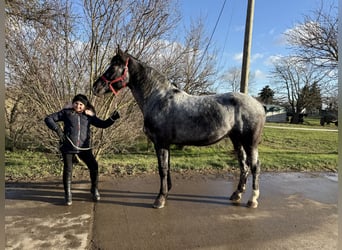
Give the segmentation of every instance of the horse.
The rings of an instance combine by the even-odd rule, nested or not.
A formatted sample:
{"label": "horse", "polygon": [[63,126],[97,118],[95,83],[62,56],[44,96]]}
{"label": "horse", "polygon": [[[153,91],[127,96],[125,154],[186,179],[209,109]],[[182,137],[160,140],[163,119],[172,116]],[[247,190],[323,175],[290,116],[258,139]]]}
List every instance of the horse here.
{"label": "horse", "polygon": [[143,114],[144,124],[144,132],[153,143],[158,161],[158,170],[160,178],[160,190],[153,204],[153,208],[163,208],[166,204],[168,194],[172,187],[170,171],[170,145],[185,145],[204,146],[213,144],[229,136],[231,140],[238,159],[240,170],[240,178],[237,188],[229,198],[234,203],[239,203],[246,188],[247,178],[251,170],[253,178],[252,194],[247,203],[247,207],[256,208],[258,205],[260,165],[258,157],[258,146],[260,142],[265,121],[265,114],[264,107],[254,98],[246,94],[234,92],[230,93],[206,95],[190,95],[170,83],[165,75],[118,48],[107,69],[93,84],[93,93],[97,96],[103,96],[111,91],[116,95],[119,90],[127,86],[131,91],[134,98]]}

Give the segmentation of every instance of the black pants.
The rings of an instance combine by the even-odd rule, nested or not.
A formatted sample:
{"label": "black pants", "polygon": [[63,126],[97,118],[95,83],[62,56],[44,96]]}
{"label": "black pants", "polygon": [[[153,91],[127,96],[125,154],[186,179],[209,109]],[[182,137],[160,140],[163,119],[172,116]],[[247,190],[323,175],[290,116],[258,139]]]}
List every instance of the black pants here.
{"label": "black pants", "polygon": [[[97,188],[98,182],[98,164],[91,150],[85,150],[77,154],[80,159],[86,164],[89,170],[92,187],[91,186],[92,190],[96,188]],[[64,164],[63,173],[63,182],[66,195],[70,194],[70,189],[72,177],[73,163],[73,158],[75,154],[73,153],[63,153],[63,160]]]}

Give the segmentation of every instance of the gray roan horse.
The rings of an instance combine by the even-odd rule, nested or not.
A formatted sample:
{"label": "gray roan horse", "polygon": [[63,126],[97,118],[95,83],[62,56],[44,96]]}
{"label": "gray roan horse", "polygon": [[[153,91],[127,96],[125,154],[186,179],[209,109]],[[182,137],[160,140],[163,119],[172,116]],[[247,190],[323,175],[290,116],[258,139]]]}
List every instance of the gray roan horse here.
{"label": "gray roan horse", "polygon": [[258,101],[251,97],[240,93],[231,93],[202,96],[196,96],[190,95],[172,85],[163,74],[141,62],[132,56],[118,49],[117,53],[112,59],[110,65],[103,75],[93,83],[93,91],[95,95],[101,96],[111,91],[115,94],[125,86],[129,87],[143,114],[144,120],[144,131],[154,144],[155,149],[158,160],[158,167],[160,178],[160,191],[153,205],[154,208],[161,208],[165,206],[168,193],[172,186],[170,172],[170,144],[203,146],[213,144],[226,137],[231,138],[240,166],[240,180],[236,191],[231,195],[230,200],[239,202],[246,187],[249,170],[251,170],[253,177],[253,189],[252,196],[246,206],[254,208],[258,206],[260,169],[258,157],[258,147],[265,121],[265,112],[263,107]]}

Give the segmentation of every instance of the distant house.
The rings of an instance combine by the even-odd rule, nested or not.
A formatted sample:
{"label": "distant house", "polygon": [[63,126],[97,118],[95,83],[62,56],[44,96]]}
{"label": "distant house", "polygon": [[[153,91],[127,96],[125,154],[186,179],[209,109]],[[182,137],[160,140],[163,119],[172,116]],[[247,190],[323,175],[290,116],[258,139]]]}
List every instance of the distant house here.
{"label": "distant house", "polygon": [[266,114],[266,122],[274,122],[278,123],[287,122],[287,112],[285,108],[277,105],[264,105],[265,110]]}

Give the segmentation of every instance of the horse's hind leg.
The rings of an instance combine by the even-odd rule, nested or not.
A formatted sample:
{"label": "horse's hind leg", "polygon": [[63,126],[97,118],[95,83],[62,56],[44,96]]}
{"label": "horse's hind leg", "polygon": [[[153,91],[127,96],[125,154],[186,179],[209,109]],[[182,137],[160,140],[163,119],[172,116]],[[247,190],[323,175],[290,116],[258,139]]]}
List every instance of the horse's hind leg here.
{"label": "horse's hind leg", "polygon": [[253,187],[252,195],[250,199],[247,204],[248,207],[255,208],[258,206],[258,202],[257,200],[259,197],[259,182],[260,168],[260,164],[258,158],[258,151],[257,147],[254,147],[249,153],[248,151],[247,161],[251,167],[252,177],[253,175],[253,180],[252,189]]}
{"label": "horse's hind leg", "polygon": [[231,138],[233,143],[235,152],[236,152],[239,163],[240,171],[240,177],[238,186],[236,191],[234,191],[230,198],[233,202],[240,202],[242,195],[242,193],[244,193],[246,189],[246,183],[248,176],[249,172],[249,168],[246,161],[247,160],[247,156],[242,146],[238,141]]}

